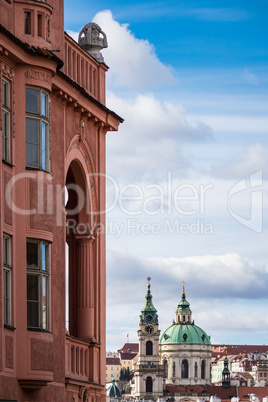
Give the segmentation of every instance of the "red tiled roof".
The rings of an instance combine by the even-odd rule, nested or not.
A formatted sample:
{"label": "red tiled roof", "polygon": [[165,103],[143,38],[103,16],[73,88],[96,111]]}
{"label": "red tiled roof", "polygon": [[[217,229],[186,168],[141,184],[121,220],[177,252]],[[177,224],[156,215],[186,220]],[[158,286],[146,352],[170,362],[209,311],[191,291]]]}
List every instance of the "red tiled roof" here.
{"label": "red tiled roof", "polygon": [[231,378],[238,377],[246,379],[253,379],[252,375],[248,372],[232,372],[231,374]]}
{"label": "red tiled roof", "polygon": [[124,353],[136,353],[136,355],[139,351],[139,344],[137,343],[125,343],[123,347],[120,350],[119,348],[119,352]]}
{"label": "red tiled roof", "polygon": [[107,357],[106,360],[106,365],[120,365],[120,358]]}
{"label": "red tiled roof", "polygon": [[216,345],[212,345],[213,349],[213,356],[217,355],[218,354],[225,353],[225,348],[227,348],[228,355],[229,354],[256,353],[263,354],[261,353],[266,353],[268,350],[268,345],[223,345],[218,344]]}
{"label": "red tiled roof", "polygon": [[131,360],[138,354],[136,353],[122,353],[120,354],[121,360]]}

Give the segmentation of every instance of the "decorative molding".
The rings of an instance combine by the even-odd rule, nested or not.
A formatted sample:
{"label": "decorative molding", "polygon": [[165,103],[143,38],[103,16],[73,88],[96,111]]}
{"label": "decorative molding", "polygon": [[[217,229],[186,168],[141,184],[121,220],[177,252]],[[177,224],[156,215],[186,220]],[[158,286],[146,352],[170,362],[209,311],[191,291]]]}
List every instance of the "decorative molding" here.
{"label": "decorative molding", "polygon": [[52,76],[49,74],[41,71],[29,69],[25,72],[25,76],[26,78],[36,80],[43,81],[51,85],[52,81]]}
{"label": "decorative molding", "polygon": [[2,64],[1,69],[3,75],[11,80],[14,79],[15,76],[14,69],[5,64]]}

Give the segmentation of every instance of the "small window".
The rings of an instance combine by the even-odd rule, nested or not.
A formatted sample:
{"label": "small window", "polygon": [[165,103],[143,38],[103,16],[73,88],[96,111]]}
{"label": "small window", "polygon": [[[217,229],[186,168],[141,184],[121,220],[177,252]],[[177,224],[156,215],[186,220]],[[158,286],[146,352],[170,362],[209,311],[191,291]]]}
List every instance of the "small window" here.
{"label": "small window", "polygon": [[36,240],[27,240],[27,324],[28,328],[49,329],[49,252],[49,246],[47,242]]}
{"label": "small window", "polygon": [[49,113],[48,108],[49,98],[47,93],[40,89],[30,88],[26,88],[26,167],[39,168],[48,171],[49,169],[49,118]]}
{"label": "small window", "polygon": [[27,11],[28,12],[24,12],[25,31],[25,34],[31,34],[32,32],[31,26],[32,22],[32,13]]}
{"label": "small window", "polygon": [[7,79],[2,79],[2,159],[10,164],[11,160],[11,141],[10,124],[11,116],[10,103],[11,105],[10,98],[10,83]]}
{"label": "small window", "polygon": [[38,14],[38,18],[37,16],[38,20],[37,22],[38,24],[38,35],[39,37],[43,37],[43,16],[42,14]]}
{"label": "small window", "polygon": [[3,279],[4,285],[4,324],[7,325],[11,326],[12,324],[12,316],[11,305],[12,299],[11,268],[11,236],[4,234],[3,237],[3,259],[4,277],[4,281]]}

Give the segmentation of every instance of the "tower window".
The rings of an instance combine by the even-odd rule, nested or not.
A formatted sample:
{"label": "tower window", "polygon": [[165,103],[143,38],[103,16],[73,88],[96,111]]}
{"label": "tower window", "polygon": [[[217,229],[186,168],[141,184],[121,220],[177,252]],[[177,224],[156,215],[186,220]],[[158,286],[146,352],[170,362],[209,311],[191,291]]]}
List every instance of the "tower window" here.
{"label": "tower window", "polygon": [[182,361],[181,372],[181,378],[188,378],[188,362],[186,359]]}
{"label": "tower window", "polygon": [[32,32],[32,26],[31,28],[32,20],[32,13],[27,11],[28,12],[24,12],[25,31],[25,34],[31,34]]}
{"label": "tower window", "polygon": [[152,341],[147,341],[146,344],[146,355],[149,356],[153,355],[153,345]]}
{"label": "tower window", "polygon": [[173,377],[175,377],[176,373],[176,365],[174,361],[173,363]]}
{"label": "tower window", "polygon": [[146,393],[151,393],[153,391],[152,376],[151,378],[150,376],[146,378]]}
{"label": "tower window", "polygon": [[206,365],[205,360],[202,360],[201,367],[201,379],[205,379],[205,369]]}
{"label": "tower window", "polygon": [[164,360],[164,378],[168,378],[168,364],[167,360]]}

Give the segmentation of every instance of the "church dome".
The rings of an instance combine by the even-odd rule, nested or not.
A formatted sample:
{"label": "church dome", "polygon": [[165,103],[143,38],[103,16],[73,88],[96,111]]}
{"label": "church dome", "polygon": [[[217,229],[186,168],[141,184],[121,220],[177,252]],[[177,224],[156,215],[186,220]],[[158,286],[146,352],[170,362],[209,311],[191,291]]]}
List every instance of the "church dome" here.
{"label": "church dome", "polygon": [[169,344],[196,344],[211,345],[210,338],[206,333],[206,332],[199,327],[193,324],[176,323],[172,325],[165,330],[161,336],[160,341],[160,345]]}
{"label": "church dome", "polygon": [[183,282],[182,298],[177,307],[176,314],[176,322],[173,321],[173,324],[165,330],[161,336],[160,341],[160,345],[183,344],[190,344],[211,345],[210,337],[206,333],[206,332],[199,327],[194,324],[194,321],[192,321],[192,312],[190,308],[190,303],[186,300],[186,296]]}

